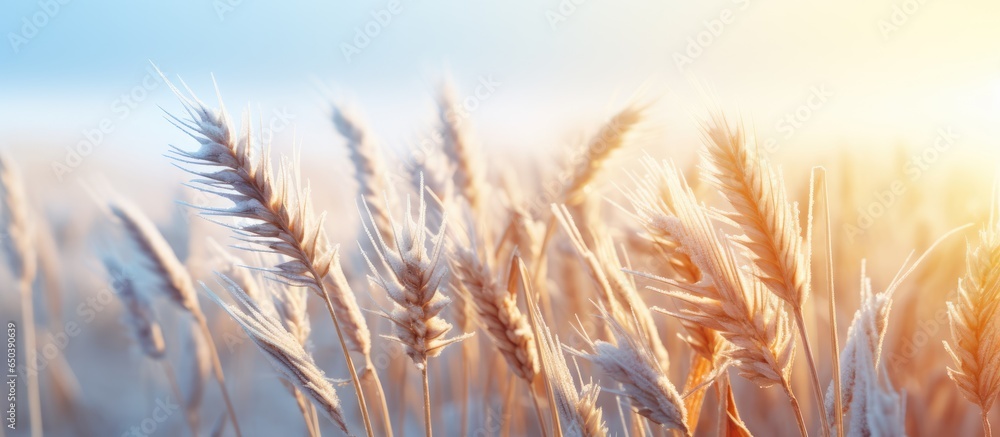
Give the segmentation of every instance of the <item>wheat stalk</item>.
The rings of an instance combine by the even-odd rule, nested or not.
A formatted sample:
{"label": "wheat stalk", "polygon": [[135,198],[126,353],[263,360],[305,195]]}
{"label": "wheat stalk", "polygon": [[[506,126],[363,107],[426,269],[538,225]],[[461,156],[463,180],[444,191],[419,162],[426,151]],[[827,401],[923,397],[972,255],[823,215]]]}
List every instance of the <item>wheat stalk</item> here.
{"label": "wheat stalk", "polygon": [[850,413],[852,419],[845,424],[847,436],[896,436],[905,435],[904,411],[900,395],[894,392],[884,372],[880,375],[879,369],[884,368],[884,364],[880,365],[881,350],[892,302],[892,287],[883,293],[876,294],[872,292],[871,283],[862,266],[861,287],[861,304],[848,331],[848,336],[840,357],[843,411],[836,412],[834,387],[832,383],[827,393],[826,413],[831,419],[838,414],[844,416]]}
{"label": "wheat stalk", "polygon": [[613,152],[621,148],[625,143],[627,136],[643,118],[643,107],[629,106],[619,112],[609,119],[591,139],[587,145],[573,161],[573,167],[568,175],[561,200],[571,206],[578,206],[586,199],[587,189],[597,176]]}
{"label": "wheat stalk", "polygon": [[273,171],[266,148],[256,155],[253,134],[248,123],[238,138],[223,107],[217,112],[209,109],[195,97],[187,98],[170,83],[171,88],[182,102],[190,119],[186,120],[171,116],[173,123],[197,140],[201,146],[196,150],[188,151],[172,146],[172,157],[182,169],[201,178],[193,185],[196,189],[233,201],[233,206],[226,208],[199,207],[204,215],[247,220],[251,222],[218,223],[235,231],[238,239],[252,246],[244,249],[285,255],[289,260],[266,270],[287,285],[306,287],[324,300],[336,330],[356,393],[368,436],[373,436],[367,405],[350,350],[361,352],[368,361],[370,350],[370,333],[340,266],[337,248],[330,250],[320,219],[313,218],[308,189],[299,184],[299,171],[289,160],[282,160],[276,176]]}
{"label": "wheat stalk", "polygon": [[[6,233],[0,239],[7,256],[8,265],[17,280],[21,296],[21,311],[25,327],[25,357],[27,363],[38,364],[32,287],[37,271],[37,256],[33,241],[35,229],[30,216],[30,208],[21,177],[13,162],[5,155],[0,154],[0,232]],[[38,377],[38,369],[30,369],[27,373],[29,412],[32,437],[41,437],[43,433],[41,405]]]}
{"label": "wheat stalk", "polygon": [[591,240],[597,249],[593,250],[587,246],[584,236],[577,227],[567,207],[552,205],[553,213],[565,230],[578,254],[582,257],[592,277],[602,291],[601,297],[603,305],[607,308],[611,317],[617,321],[619,325],[628,329],[635,328],[632,334],[644,339],[648,348],[652,352],[658,367],[665,371],[669,369],[670,363],[669,355],[661,339],[650,310],[637,291],[633,282],[626,275],[620,259],[606,233],[591,232]]}
{"label": "wheat stalk", "polygon": [[130,238],[138,248],[140,253],[147,261],[155,276],[160,279],[160,289],[166,293],[175,304],[192,315],[208,345],[214,375],[219,385],[237,435],[241,435],[234,408],[227,389],[220,359],[205,316],[200,307],[194,287],[188,272],[154,224],[134,205],[122,198],[114,198],[109,205],[112,214],[119,220]]}
{"label": "wheat stalk", "polygon": [[339,133],[347,140],[350,159],[354,166],[355,177],[359,186],[359,193],[365,200],[372,212],[375,220],[375,227],[384,238],[390,238],[391,230],[388,213],[382,203],[377,201],[385,191],[384,184],[385,179],[388,174],[373,134],[369,130],[367,126],[355,110],[338,106],[334,108],[333,117],[333,122]]}
{"label": "wheat stalk", "polygon": [[471,303],[481,324],[516,376],[531,384],[539,370],[537,350],[528,319],[517,306],[517,287],[506,289],[494,274],[488,259],[483,259],[484,255],[479,254],[476,245],[469,247],[460,247],[455,249],[451,259],[451,268],[459,284],[461,295]]}
{"label": "wheat stalk", "polygon": [[802,435],[807,435],[805,423],[790,384],[790,375],[794,352],[794,343],[788,327],[787,315],[774,294],[768,292],[762,281],[744,271],[739,264],[730,238],[720,236],[708,211],[697,203],[689,187],[673,166],[665,167],[668,179],[668,188],[676,206],[676,216],[658,216],[655,220],[680,242],[682,248],[703,273],[700,282],[689,284],[653,275],[638,273],[643,276],[676,287],[679,291],[660,291],[675,298],[685,306],[677,310],[659,310],[667,314],[717,332],[734,346],[724,352],[733,361],[743,376],[761,386],[781,385],[793,406]]}
{"label": "wheat stalk", "polygon": [[155,361],[163,358],[165,354],[165,345],[161,328],[146,297],[139,293],[132,278],[124,269],[118,261],[110,256],[105,256],[103,260],[107,272],[113,281],[114,287],[126,310],[126,319],[144,354]]}
{"label": "wheat stalk", "polygon": [[439,103],[439,115],[444,152],[451,162],[453,167],[453,178],[455,184],[475,212],[481,208],[484,195],[481,175],[482,171],[476,149],[469,140],[467,132],[462,126],[464,120],[459,117],[460,106],[456,99],[455,90],[450,84],[445,84],[442,88]]}
{"label": "wheat stalk", "polygon": [[578,391],[563,353],[563,345],[545,322],[537,302],[537,297],[531,287],[530,276],[523,262],[515,256],[517,276],[510,278],[519,282],[527,297],[529,321],[537,343],[540,362],[540,373],[545,383],[547,394],[553,409],[553,429],[556,437],[561,437],[565,434],[574,437],[602,437],[607,435],[607,428],[604,422],[602,409],[597,406],[597,399],[600,392],[600,386],[592,382],[582,385]]}
{"label": "wheat stalk", "polygon": [[[134,280],[125,270],[118,260],[106,254],[103,259],[106,270],[114,284],[114,288],[126,309],[126,319],[144,354],[149,358],[160,363],[166,377],[174,394],[180,401],[183,397],[175,375],[169,363],[165,358],[165,344],[161,328],[149,303],[148,299],[137,290]],[[185,403],[185,418],[193,436],[198,436],[197,415],[195,410]]]}
{"label": "wheat stalk", "polygon": [[[809,293],[809,269],[803,250],[797,207],[789,202],[782,178],[774,172],[767,161],[760,156],[757,149],[748,145],[741,127],[732,129],[722,113],[717,111],[705,126],[706,146],[704,155],[707,163],[705,176],[728,200],[736,212],[727,216],[738,224],[745,235],[735,240],[752,253],[759,279],[777,296],[791,306],[810,370],[817,407],[823,405],[823,392],[804,321],[804,305]],[[829,436],[830,428],[825,415],[820,414],[823,434]]]}
{"label": "wheat stalk", "polygon": [[236,306],[224,302],[202,283],[210,297],[226,311],[237,322],[269,360],[273,368],[278,371],[283,380],[293,385],[316,403],[333,423],[344,433],[350,435],[336,391],[324,374],[316,365],[310,354],[306,352],[298,337],[283,326],[281,321],[264,313],[261,309],[236,283],[222,275],[219,275],[225,288],[236,302]]}
{"label": "wheat stalk", "polygon": [[[630,330],[625,327],[603,307],[599,307],[602,319],[609,325],[614,336],[614,343],[591,339],[582,328],[578,329],[592,353],[570,348],[568,350],[575,355],[593,362],[605,374],[612,380],[622,385],[621,389],[608,388],[605,384],[604,390],[628,398],[639,414],[654,422],[667,428],[677,430],[687,436],[692,435],[687,426],[687,413],[681,397],[657,361],[641,328],[636,326]],[[638,325],[638,320],[633,318],[633,324]]]}
{"label": "wheat stalk", "polygon": [[978,245],[969,244],[966,258],[966,275],[958,281],[957,298],[947,303],[952,337],[952,342],[945,342],[945,347],[954,362],[953,366],[948,368],[948,373],[964,397],[981,408],[984,435],[991,436],[991,427],[987,416],[1000,391],[1000,330],[997,323],[997,308],[1000,301],[1000,236],[997,222],[992,222],[979,232]]}
{"label": "wheat stalk", "polygon": [[381,265],[385,266],[386,274],[382,274],[366,252],[365,257],[372,274],[370,281],[384,291],[393,302],[392,312],[383,310],[380,314],[393,323],[393,335],[388,338],[401,344],[407,354],[422,373],[424,387],[425,425],[426,436],[432,436],[427,366],[429,358],[439,355],[446,346],[463,340],[473,334],[465,334],[450,338],[445,338],[453,326],[438,315],[451,301],[439,292],[448,272],[441,258],[445,244],[444,234],[446,227],[444,218],[437,234],[430,235],[426,225],[426,207],[422,183],[417,218],[413,219],[410,199],[406,200],[406,214],[400,226],[389,216],[393,237],[392,246],[376,232],[371,231],[369,224],[374,225],[374,217],[370,209],[365,206],[368,220],[364,227]]}

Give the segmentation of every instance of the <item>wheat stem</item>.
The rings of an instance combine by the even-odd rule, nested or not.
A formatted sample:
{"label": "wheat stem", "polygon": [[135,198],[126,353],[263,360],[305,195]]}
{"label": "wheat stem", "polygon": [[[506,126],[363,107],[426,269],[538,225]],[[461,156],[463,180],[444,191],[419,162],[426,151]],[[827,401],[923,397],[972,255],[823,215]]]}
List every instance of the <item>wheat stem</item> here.
{"label": "wheat stem", "polygon": [[[41,437],[43,433],[43,428],[38,378],[37,357],[37,345],[35,331],[34,310],[31,279],[23,276],[20,281],[20,286],[22,299],[22,317],[24,321],[26,361],[28,365],[26,373],[28,386],[29,410],[29,415],[31,422],[31,437]],[[34,370],[30,367],[34,365]]]}
{"label": "wheat stem", "polygon": [[362,376],[362,378],[366,378],[370,379],[375,388],[378,403],[380,404],[384,426],[385,435],[388,437],[393,437],[392,423],[391,422],[385,394],[380,378],[375,368],[369,364]]}
{"label": "wheat stem", "polygon": [[823,399],[823,390],[819,379],[817,367],[815,363],[802,312],[800,308],[794,308],[793,312],[802,342],[803,347],[807,360],[818,408],[824,430],[822,434],[829,437],[829,427],[827,418],[823,411],[824,400]]}
{"label": "wheat stem", "polygon": [[424,409],[425,431],[426,437],[432,437],[432,428],[431,415],[430,396],[428,374],[428,363],[426,359],[421,367],[421,371],[423,384],[423,399]]}
{"label": "wheat stem", "polygon": [[985,437],[989,437],[992,436],[991,430],[991,426],[988,417],[988,411],[984,409],[981,416],[983,428]]}
{"label": "wheat stem", "polygon": [[[173,394],[178,400],[178,402],[183,402],[183,396],[177,381],[176,375],[168,360],[164,359],[157,360],[160,364]],[[184,405],[185,418],[193,437],[197,437],[199,435],[198,430],[196,413],[186,405]]]}
{"label": "wheat stem", "polygon": [[238,437],[242,436],[236,415],[235,410],[225,384],[225,380],[221,363],[216,346],[206,319],[200,308],[195,307],[192,313],[209,347],[213,373],[219,385],[228,413],[233,424],[235,433]]}
{"label": "wheat stem", "polygon": [[[839,345],[834,277],[834,271],[832,245],[832,232],[827,178],[825,169],[821,167],[816,170],[821,176],[824,200],[824,210],[826,231],[827,281],[829,293],[829,317],[831,325],[831,346],[834,358],[839,356]],[[840,372],[840,359],[833,359],[833,366],[835,411],[842,411],[842,390]],[[843,414],[837,414],[834,418],[838,437],[844,437],[843,422]]]}
{"label": "wheat stem", "polygon": [[548,435],[547,430],[545,425],[544,417],[542,413],[540,405],[537,398],[537,394],[533,387],[533,385],[530,381],[524,380],[527,385],[539,423],[539,428],[541,432],[542,437],[547,437]]}
{"label": "wheat stem", "polygon": [[369,415],[368,409],[360,382],[352,358],[342,331],[342,329],[335,312],[332,301],[324,283],[319,281],[322,287],[321,295],[323,296],[326,307],[333,322],[346,362],[357,396],[359,406],[368,437],[373,437],[374,435]]}
{"label": "wheat stem", "polygon": [[808,432],[806,423],[800,406],[787,380],[784,385],[784,389],[788,397],[794,413],[800,433],[802,437],[808,437]]}

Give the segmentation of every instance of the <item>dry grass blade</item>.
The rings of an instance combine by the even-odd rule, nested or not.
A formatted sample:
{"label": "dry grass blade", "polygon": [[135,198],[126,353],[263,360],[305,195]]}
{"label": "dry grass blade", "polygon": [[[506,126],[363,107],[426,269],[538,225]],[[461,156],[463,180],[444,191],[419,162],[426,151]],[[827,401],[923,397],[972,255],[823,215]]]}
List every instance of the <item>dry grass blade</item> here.
{"label": "dry grass blade", "polygon": [[611,379],[621,385],[621,389],[609,388],[606,384],[604,390],[629,398],[638,413],[653,422],[662,425],[668,429],[678,430],[685,435],[691,435],[687,425],[687,413],[683,402],[675,387],[663,372],[646,340],[633,332],[642,332],[639,328],[627,329],[608,313],[605,308],[601,307],[601,316],[608,323],[615,338],[615,344],[599,340],[593,341],[581,330],[587,344],[593,352],[589,353],[573,349],[568,349],[575,355],[593,362]]}
{"label": "dry grass blade", "polygon": [[956,299],[947,303],[952,336],[952,341],[944,344],[954,363],[947,372],[966,399],[980,407],[985,435],[991,435],[988,413],[1000,392],[1000,326],[997,317],[997,310],[1000,299],[1000,234],[997,222],[992,222],[979,232],[978,245],[970,244],[966,258],[967,268],[965,276],[959,280]]}
{"label": "dry grass blade", "polygon": [[264,354],[281,377],[312,399],[335,425],[346,434],[350,435],[336,391],[324,374],[316,365],[311,355],[306,352],[298,338],[286,329],[279,320],[262,312],[261,308],[234,282],[224,276],[220,275],[224,286],[236,302],[236,305],[227,304],[205,287],[210,296],[240,325]]}

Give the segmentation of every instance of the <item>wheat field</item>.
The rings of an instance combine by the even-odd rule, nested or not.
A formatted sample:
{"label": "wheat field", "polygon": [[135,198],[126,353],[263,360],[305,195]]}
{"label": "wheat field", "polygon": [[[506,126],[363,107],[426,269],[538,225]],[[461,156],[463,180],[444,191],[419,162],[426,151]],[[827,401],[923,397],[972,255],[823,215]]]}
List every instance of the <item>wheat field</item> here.
{"label": "wheat field", "polygon": [[[42,0],[6,13],[12,55],[1,58],[0,147],[0,318],[6,335],[1,437],[84,436],[650,437],[739,436],[992,436],[1000,385],[1000,157],[997,4],[896,0],[833,6],[730,0],[684,5],[656,2],[420,3],[396,0],[376,5],[285,5],[223,0],[198,4],[123,6],[109,13],[61,0]],[[111,71],[132,88],[115,90],[97,78]],[[79,76],[60,89],[59,74]]]}
{"label": "wheat field", "polygon": [[[851,185],[863,162],[849,155],[805,171],[785,172],[770,158],[741,118],[707,104],[697,126],[703,135],[688,157],[629,152],[653,120],[646,102],[628,104],[607,118],[564,162],[524,170],[491,166],[467,125],[454,115],[455,97],[446,85],[438,96],[440,146],[391,157],[356,108],[332,104],[328,115],[356,184],[334,188],[301,167],[306,151],[273,145],[254,124],[252,114],[233,115],[220,102],[205,103],[176,79],[165,78],[176,97],[165,118],[190,137],[186,143],[164,145],[164,157],[187,175],[176,216],[157,222],[105,180],[87,186],[94,213],[87,230],[55,229],[9,154],[2,161],[4,247],[11,301],[20,301],[22,318],[12,326],[29,363],[24,369],[19,431],[104,435],[123,429],[109,411],[124,402],[147,415],[122,435],[148,435],[148,428],[173,435],[656,435],[932,435],[959,428],[962,434],[990,433],[991,408],[1000,386],[997,313],[1000,246],[995,188],[986,171],[979,180],[950,180],[971,190],[916,187],[922,194],[857,212],[844,209],[870,189]],[[102,351],[95,359],[117,374],[97,376],[73,354],[81,342]],[[333,211],[314,210],[313,198],[332,189],[342,191],[343,204]],[[84,272],[65,268],[69,251],[85,251],[94,260]],[[83,392],[79,378],[106,378],[107,393]],[[67,283],[104,283],[87,296],[66,293]],[[342,242],[327,236],[327,228],[353,226]],[[170,202],[171,192],[156,194],[157,201]]]}

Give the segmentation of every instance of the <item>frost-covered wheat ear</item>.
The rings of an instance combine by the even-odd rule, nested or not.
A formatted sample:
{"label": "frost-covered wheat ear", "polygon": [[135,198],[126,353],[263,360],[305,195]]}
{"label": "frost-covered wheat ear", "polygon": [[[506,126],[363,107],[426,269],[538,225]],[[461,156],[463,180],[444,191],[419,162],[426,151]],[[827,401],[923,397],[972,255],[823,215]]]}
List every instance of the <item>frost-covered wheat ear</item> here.
{"label": "frost-covered wheat ear", "polygon": [[[639,414],[668,429],[678,430],[685,435],[691,435],[686,425],[687,415],[684,404],[679,393],[660,367],[646,339],[640,338],[643,331],[637,327],[629,330],[623,326],[604,308],[600,306],[601,316],[610,327],[614,337],[614,344],[600,340],[593,341],[582,329],[578,329],[592,352],[571,349],[567,349],[575,355],[593,362],[605,375],[621,386],[604,386],[604,390],[628,398]],[[633,324],[638,324],[638,320],[633,319]]]}
{"label": "frost-covered wheat ear", "polygon": [[442,217],[438,234],[431,234],[427,228],[425,194],[425,188],[421,180],[420,197],[417,219],[413,217],[409,197],[406,202],[406,214],[400,226],[389,216],[393,239],[391,246],[378,232],[371,229],[375,219],[366,202],[360,202],[367,213],[368,223],[362,222],[378,260],[385,268],[383,274],[367,253],[365,257],[372,273],[370,280],[373,284],[384,291],[393,302],[391,311],[383,310],[380,314],[393,323],[392,335],[385,337],[401,344],[408,355],[422,374],[424,393],[425,432],[428,437],[432,436],[430,393],[427,367],[429,358],[438,356],[445,347],[470,337],[472,333],[446,338],[453,326],[438,315],[452,301],[441,293],[441,286],[446,283],[448,271],[442,259],[442,254],[445,244],[446,217]]}
{"label": "frost-covered wheat ear", "polygon": [[[374,218],[370,210],[364,205],[368,221],[363,225],[375,250],[376,258],[365,255],[372,273],[371,282],[386,293],[393,302],[394,308],[390,311],[385,311],[381,314],[394,324],[393,336],[389,338],[402,344],[406,352],[418,367],[425,365],[428,358],[439,355],[444,347],[472,336],[468,334],[450,338],[445,338],[453,326],[438,315],[452,301],[440,292],[449,272],[442,259],[446,221],[442,220],[442,224],[436,234],[431,234],[426,225],[427,206],[425,202],[424,188],[421,184],[417,217],[413,217],[410,199],[406,200],[406,214],[400,225],[390,216],[393,239],[391,244],[371,230],[370,226]],[[375,259],[387,267],[387,274],[381,274],[375,263]]]}
{"label": "frost-covered wheat ear", "polygon": [[866,276],[862,265],[861,288],[861,308],[856,312],[848,333],[848,338],[839,358],[841,371],[842,399],[843,412],[835,412],[834,388],[831,383],[826,396],[826,412],[832,424],[835,414],[850,415],[850,420],[844,422],[846,436],[894,436],[905,435],[905,412],[901,395],[895,392],[884,370],[884,363],[880,362],[882,343],[888,323],[892,300],[892,289],[876,294],[871,291],[871,280]]}
{"label": "frost-covered wheat ear", "polygon": [[113,285],[127,312],[126,320],[131,327],[136,338],[145,355],[155,360],[163,358],[165,351],[165,345],[160,326],[156,319],[147,297],[139,292],[132,277],[116,259],[106,254],[103,260],[107,273],[113,281]]}
{"label": "frost-covered wheat ear", "polygon": [[223,275],[219,275],[223,285],[236,302],[235,305],[225,303],[206,286],[202,284],[209,296],[227,312],[243,329],[268,359],[272,366],[284,380],[292,384],[314,402],[341,431],[349,435],[339,398],[332,384],[316,365],[311,355],[306,352],[298,338],[286,329],[278,319],[263,312],[258,304],[251,299],[236,283]]}
{"label": "frost-covered wheat ear", "polygon": [[224,108],[213,111],[195,97],[188,98],[168,82],[184,106],[188,119],[170,116],[173,123],[197,141],[200,148],[188,151],[172,145],[171,156],[178,167],[198,177],[189,186],[233,202],[229,207],[198,207],[205,216],[220,218],[215,222],[233,230],[237,238],[248,245],[245,249],[283,255],[287,261],[265,270],[278,280],[288,285],[307,287],[325,301],[344,353],[356,392],[368,435],[373,435],[363,391],[349,351],[353,350],[364,354],[367,361],[370,348],[370,335],[364,318],[342,272],[336,249],[330,247],[323,229],[323,216],[315,218],[309,200],[309,188],[302,184],[298,166],[288,159],[282,159],[276,173],[272,167],[268,147],[258,149],[248,120],[243,121],[245,127],[238,137]]}

